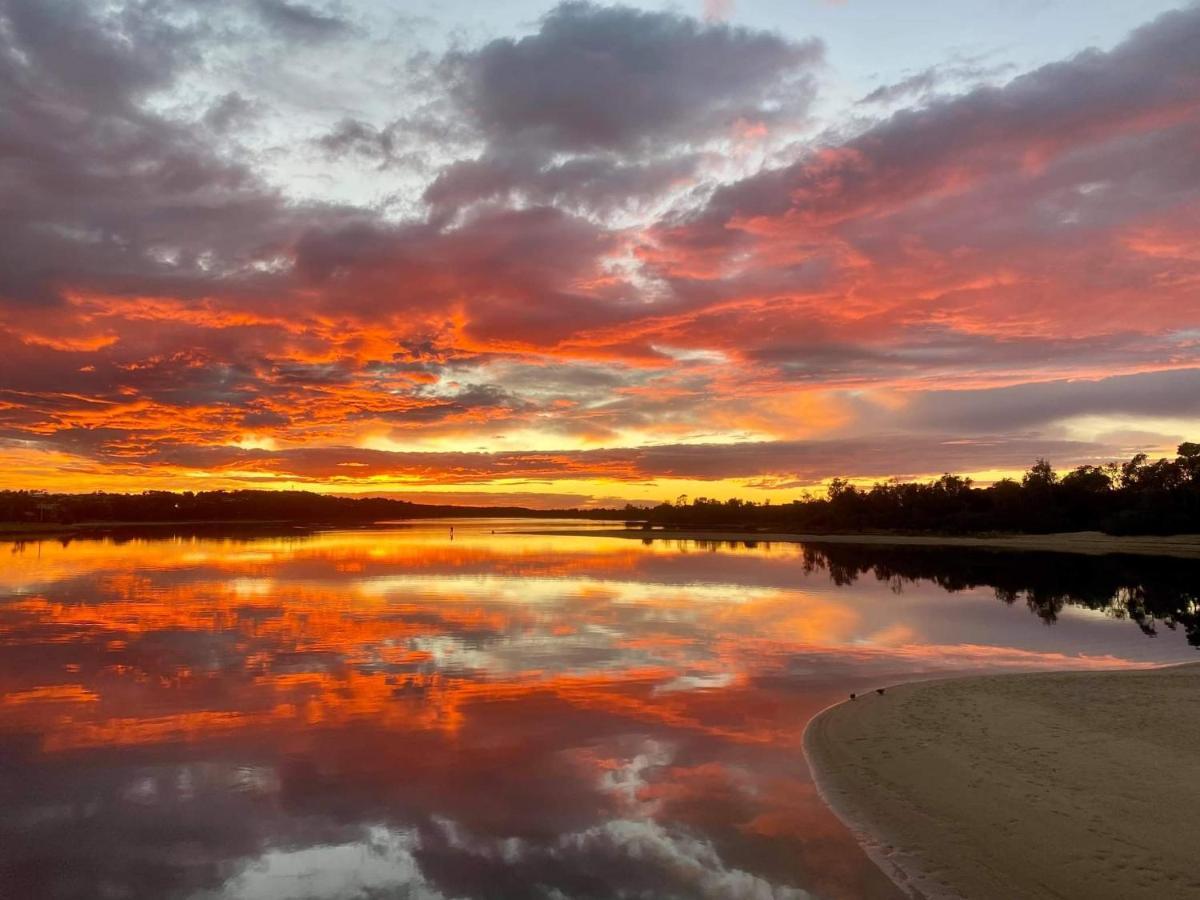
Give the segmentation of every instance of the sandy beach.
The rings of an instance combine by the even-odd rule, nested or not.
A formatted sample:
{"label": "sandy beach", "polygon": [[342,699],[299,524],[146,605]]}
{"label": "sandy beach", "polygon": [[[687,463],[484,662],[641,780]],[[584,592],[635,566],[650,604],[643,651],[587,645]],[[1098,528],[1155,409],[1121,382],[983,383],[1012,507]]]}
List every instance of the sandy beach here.
{"label": "sandy beach", "polygon": [[979,536],[903,535],[871,534],[817,534],[778,532],[710,531],[695,529],[657,529],[648,532],[638,529],[563,529],[530,531],[526,533],[546,535],[602,536],[646,540],[690,540],[705,541],[822,543],[899,546],[949,547],[1080,553],[1095,555],[1116,553],[1194,558],[1200,558],[1200,535],[1140,536],[1115,536],[1097,532]]}
{"label": "sandy beach", "polygon": [[914,896],[1009,900],[1021,898],[1165,898],[1200,896],[1200,873],[1195,864],[1200,818],[1200,663],[1166,668],[1099,672],[1002,675],[907,684],[836,705],[814,718],[805,735],[806,752],[825,799],[858,836],[876,861]]}

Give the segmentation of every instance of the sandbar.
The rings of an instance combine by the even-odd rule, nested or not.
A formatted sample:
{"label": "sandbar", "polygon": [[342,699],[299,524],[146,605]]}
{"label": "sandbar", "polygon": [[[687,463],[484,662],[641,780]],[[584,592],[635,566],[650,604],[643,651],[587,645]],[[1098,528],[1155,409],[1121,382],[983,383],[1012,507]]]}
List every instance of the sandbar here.
{"label": "sandbar", "polygon": [[1172,667],[1113,671],[997,675],[904,684],[833,706],[814,718],[805,733],[805,751],[824,798],[889,875],[914,897],[1019,900],[1023,898],[1168,898],[1200,895],[1200,868],[1196,864],[1200,835],[1200,663]]}

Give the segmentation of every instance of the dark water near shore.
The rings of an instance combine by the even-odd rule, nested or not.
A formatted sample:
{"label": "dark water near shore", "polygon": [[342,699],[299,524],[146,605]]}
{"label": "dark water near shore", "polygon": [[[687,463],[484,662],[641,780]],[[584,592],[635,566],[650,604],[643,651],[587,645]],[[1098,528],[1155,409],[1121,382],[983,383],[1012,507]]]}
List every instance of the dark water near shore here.
{"label": "dark water near shore", "polygon": [[436,522],[401,528],[284,535],[188,536],[0,544],[0,897],[43,898],[730,898],[893,897],[895,891],[819,801],[804,764],[800,735],[812,714],[849,692],[914,677],[966,672],[1139,665],[1200,659],[1200,563],[1176,560],[777,544],[757,546],[518,535],[515,522]]}

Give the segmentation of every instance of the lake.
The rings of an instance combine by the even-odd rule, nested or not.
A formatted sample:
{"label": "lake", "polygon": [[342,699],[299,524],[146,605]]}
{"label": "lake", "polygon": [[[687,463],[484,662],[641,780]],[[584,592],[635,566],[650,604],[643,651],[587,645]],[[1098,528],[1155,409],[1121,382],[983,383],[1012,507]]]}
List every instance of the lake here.
{"label": "lake", "polygon": [[1196,660],[1200,634],[1200,563],[1179,560],[786,544],[719,544],[520,534],[557,523],[461,519],[357,530],[219,533],[0,543],[0,896],[27,898],[679,898],[884,898],[898,895],[819,799],[804,762],[801,737],[808,719],[848,694],[908,679],[966,672],[1134,666]]}

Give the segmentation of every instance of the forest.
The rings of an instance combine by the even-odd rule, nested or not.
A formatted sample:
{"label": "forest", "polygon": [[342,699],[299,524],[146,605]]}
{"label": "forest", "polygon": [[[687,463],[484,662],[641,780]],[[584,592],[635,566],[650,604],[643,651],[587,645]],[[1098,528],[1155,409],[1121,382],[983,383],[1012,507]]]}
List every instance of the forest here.
{"label": "forest", "polygon": [[808,497],[783,504],[760,504],[737,500],[720,501],[703,498],[660,505],[647,510],[627,510],[658,526],[731,527],[814,533],[886,532],[955,534],[978,533],[1043,533],[1094,530],[1115,534],[1168,534],[1200,532],[1200,443],[1183,443],[1174,459],[1151,460],[1142,453],[1125,462],[1080,466],[1060,476],[1049,462],[1039,458],[1019,480],[1007,479],[979,488],[968,478],[947,474],[931,482],[883,482],[860,488],[843,479],[833,479],[824,497]]}
{"label": "forest", "polygon": [[390,498],[334,496],[303,491],[254,490],[186,492],[148,491],[140,493],[49,493],[40,491],[0,490],[0,522],[30,525],[108,523],[137,524],[222,522],[227,523],[265,523],[292,522],[310,524],[364,523],[421,518],[473,517],[550,517],[611,518],[625,515],[621,512],[609,510],[533,510],[520,507],[479,507],[419,504]]}

